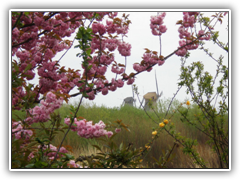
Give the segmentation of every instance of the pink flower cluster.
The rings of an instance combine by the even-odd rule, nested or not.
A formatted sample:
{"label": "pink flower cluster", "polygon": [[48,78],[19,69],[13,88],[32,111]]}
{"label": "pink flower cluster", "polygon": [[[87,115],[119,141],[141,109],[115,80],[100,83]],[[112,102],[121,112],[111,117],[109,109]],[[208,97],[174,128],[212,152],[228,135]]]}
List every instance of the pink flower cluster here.
{"label": "pink flower cluster", "polygon": [[17,106],[19,105],[17,104],[21,103],[21,99],[26,95],[26,93],[23,89],[23,87],[17,87],[13,94],[14,94],[12,98],[12,106],[16,108],[15,109],[19,110],[21,108]]}
{"label": "pink flower cluster", "polygon": [[[128,30],[128,25],[129,23],[126,18],[114,18],[118,13],[108,13],[112,21],[107,20],[105,25],[99,22],[94,22],[91,27],[93,31],[93,37],[91,43],[91,54],[98,54],[96,55],[92,55],[92,58],[89,58],[88,63],[91,69],[85,70],[86,67],[82,66],[85,71],[81,74],[86,74],[90,81],[94,82],[94,86],[91,88],[84,88],[87,92],[88,98],[89,100],[93,100],[97,92],[102,92],[103,96],[107,94],[109,90],[114,91],[118,88],[122,87],[124,84],[122,80],[118,80],[110,85],[106,79],[105,81],[105,74],[107,70],[107,66],[111,65],[114,61],[114,56],[111,52],[117,49],[122,56],[130,56],[131,52],[131,45],[125,42],[121,42],[117,37],[119,36],[113,36],[114,33],[125,35]],[[123,74],[125,69],[117,66],[112,66],[112,72],[119,75]],[[74,84],[79,87],[84,85],[81,83],[76,83],[79,81],[79,77],[77,81],[73,79]],[[84,89],[83,88],[79,90],[81,93]],[[58,87],[50,87],[55,89]],[[107,38],[106,33],[109,33]],[[106,51],[107,48],[110,51]],[[95,82],[95,78],[97,79]],[[45,83],[50,84],[51,83]],[[54,84],[51,85],[54,86]],[[92,90],[95,89],[95,91]]]}
{"label": "pink flower cluster", "polygon": [[[58,151],[58,148],[55,146],[51,144],[47,145],[45,145],[43,146],[39,145],[38,148],[38,152],[40,148],[44,153],[45,156],[48,157],[49,160],[53,160],[55,156],[57,151]],[[67,151],[65,147],[61,147],[59,150],[59,152],[57,156],[55,157],[58,158],[62,157],[64,156],[60,154],[63,153],[68,153],[68,149]],[[33,152],[31,152],[28,157],[29,159],[29,160],[35,157],[35,153]]]}
{"label": "pink flower cluster", "polygon": [[102,36],[102,35],[106,33],[106,29],[104,25],[100,23],[93,23],[92,26],[92,31],[94,34],[98,34],[97,33]]}
{"label": "pink flower cluster", "polygon": [[119,41],[118,39],[107,39],[106,42],[106,47],[110,50],[108,51],[113,51],[117,48]]}
{"label": "pink flower cluster", "polygon": [[102,94],[105,95],[109,94],[108,93],[108,88],[106,87],[105,86],[102,90]]}
{"label": "pink flower cluster", "polygon": [[[175,54],[179,56],[184,56],[187,54],[188,50],[192,50],[197,49],[199,45],[197,41],[196,42],[192,42],[194,41],[193,34],[187,31],[192,28],[193,28],[197,20],[196,16],[200,13],[198,12],[183,12],[183,20],[178,30],[180,39],[186,39],[184,40],[180,40],[179,43],[180,47],[178,49]],[[200,30],[198,34],[199,40],[208,40],[210,39],[210,35],[206,35],[203,30]],[[189,45],[186,45],[187,44]]]}
{"label": "pink flower cluster", "polygon": [[[40,147],[43,151],[47,151],[44,153],[50,160],[53,160],[55,156],[57,151],[58,151],[58,148],[55,146],[51,144],[48,146],[49,145],[44,145],[43,148],[40,144],[38,147],[40,150]],[[60,156],[64,156],[59,154],[60,153],[67,153],[69,152],[65,149],[67,148],[61,147],[57,156],[58,159]],[[32,157],[31,155],[30,157]]]}
{"label": "pink flower cluster", "polygon": [[118,44],[118,49],[119,53],[123,56],[130,56],[131,54],[131,50],[130,52],[131,48],[131,45],[129,43],[121,42]]}
{"label": "pink flower cluster", "polygon": [[125,69],[123,68],[118,67],[120,66],[114,66],[113,64],[111,71],[114,73],[118,74],[122,74],[123,73]]}
{"label": "pink flower cluster", "polygon": [[183,16],[184,14],[183,19],[183,26],[186,27],[192,27],[193,29],[195,22],[196,24],[196,17],[194,16],[196,16],[200,13],[198,12],[183,12]]}
{"label": "pink flower cluster", "polygon": [[29,140],[29,139],[33,134],[32,130],[25,130],[22,125],[22,122],[20,121],[16,122],[12,122],[12,136],[15,136],[16,139],[22,139]]}
{"label": "pink flower cluster", "polygon": [[123,19],[121,19],[121,22],[115,23],[112,21],[107,20],[106,23],[106,29],[108,33],[112,34],[116,32],[118,34],[127,34],[128,32],[128,27],[125,23]]}
{"label": "pink flower cluster", "polygon": [[[68,167],[71,168],[83,168],[83,167],[78,164],[76,164],[74,160],[70,160],[68,164]],[[86,166],[85,166],[84,168],[89,168]]]}
{"label": "pink flower cluster", "polygon": [[[110,137],[114,134],[110,131],[107,131],[104,129],[106,126],[103,121],[100,120],[98,123],[94,124],[93,123],[92,121],[88,121],[85,119],[78,121],[76,117],[74,120],[74,125],[71,126],[71,130],[73,131],[77,131],[77,134],[80,136],[88,139],[89,138],[96,138],[107,135],[109,137]],[[66,123],[64,124],[70,125],[70,118],[65,118],[64,122]]]}
{"label": "pink flower cluster", "polygon": [[133,78],[128,78],[127,85],[130,85],[134,83],[135,79],[132,77]]}
{"label": "pink flower cluster", "polygon": [[[179,49],[176,53],[176,55],[181,56],[185,56],[188,50],[193,50],[198,48],[199,44],[197,43],[190,43],[193,41],[189,40],[180,40],[179,43],[180,47],[184,46],[183,48]],[[189,45],[186,45],[187,44]]]}
{"label": "pink flower cluster", "polygon": [[137,63],[134,63],[133,65],[133,69],[138,72],[141,72],[147,70],[149,72],[153,69],[148,67],[155,65],[156,64],[158,64],[160,66],[164,64],[165,61],[160,59],[156,55],[151,52],[149,53],[144,53],[143,56],[143,60],[141,64]]}
{"label": "pink flower cluster", "polygon": [[[199,40],[209,40],[211,36],[210,34],[207,34],[204,32],[204,30],[201,30],[198,32],[198,37],[200,37]],[[201,36],[201,37],[200,36]]]}
{"label": "pink flower cluster", "polygon": [[53,111],[57,109],[62,105],[63,99],[61,98],[57,99],[56,95],[51,92],[48,92],[46,95],[46,99],[40,101],[40,106],[35,106],[34,108],[29,110],[31,116],[24,120],[29,124],[29,125],[33,123],[43,122],[47,122],[49,120],[50,116],[50,115]]}
{"label": "pink flower cluster", "polygon": [[[73,12],[28,12],[29,13],[22,12],[22,14],[16,15],[12,14],[12,25],[17,24],[13,27],[12,34],[12,56],[16,55],[19,69],[19,74],[23,80],[30,80],[34,78],[37,71],[39,76],[39,82],[36,86],[32,92],[36,97],[36,101],[40,97],[38,93],[43,94],[51,90],[55,91],[59,88],[60,90],[59,83],[60,85],[59,79],[69,72],[60,73],[59,66],[53,65],[52,58],[59,52],[70,47],[71,43],[69,40],[65,40],[62,38],[68,37],[81,25],[80,21],[81,19],[91,15],[91,13]],[[15,110],[18,109],[18,103],[21,97],[17,93],[13,93],[12,97]],[[25,71],[26,67],[31,64],[30,70]],[[19,23],[14,23],[19,19]],[[36,67],[39,70],[35,71]],[[12,71],[15,71],[14,67]]]}
{"label": "pink flower cluster", "polygon": [[123,87],[124,83],[121,79],[115,80],[113,77],[111,82],[112,84],[109,88],[109,90],[114,91],[118,88],[119,88]]}
{"label": "pink flower cluster", "polygon": [[164,33],[165,33],[167,29],[165,25],[162,24],[164,23],[163,20],[166,15],[165,11],[164,13],[160,14],[156,16],[151,16],[150,22],[151,20],[150,27],[152,31],[152,34],[157,36],[161,36],[163,32]]}

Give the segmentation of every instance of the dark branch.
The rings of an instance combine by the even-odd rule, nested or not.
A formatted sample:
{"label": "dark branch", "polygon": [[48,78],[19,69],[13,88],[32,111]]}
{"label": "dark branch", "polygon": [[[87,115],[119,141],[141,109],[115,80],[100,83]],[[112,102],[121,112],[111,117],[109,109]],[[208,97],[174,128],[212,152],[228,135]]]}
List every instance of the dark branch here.
{"label": "dark branch", "polygon": [[18,22],[23,14],[23,12],[21,12],[16,21],[12,28],[12,30],[15,28]]}

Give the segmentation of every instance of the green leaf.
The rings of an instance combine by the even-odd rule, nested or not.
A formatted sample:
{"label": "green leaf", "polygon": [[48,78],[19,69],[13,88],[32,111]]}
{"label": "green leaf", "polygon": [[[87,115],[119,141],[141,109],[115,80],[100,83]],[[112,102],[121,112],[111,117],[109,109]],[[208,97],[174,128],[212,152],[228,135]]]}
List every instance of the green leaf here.
{"label": "green leaf", "polygon": [[122,150],[123,144],[122,142],[119,147],[120,150]]}
{"label": "green leaf", "polygon": [[30,68],[31,70],[32,65],[30,64],[28,64],[24,71],[25,72],[27,72]]}
{"label": "green leaf", "polygon": [[31,12],[24,12],[24,13],[27,17],[30,13]]}
{"label": "green leaf", "polygon": [[88,49],[86,52],[89,57],[91,53],[91,49]]}
{"label": "green leaf", "polygon": [[101,148],[100,147],[96,145],[91,145],[96,148],[100,151],[102,152]]}
{"label": "green leaf", "polygon": [[42,165],[46,167],[47,165],[48,167],[48,163],[44,162],[41,162]]}
{"label": "green leaf", "polygon": [[26,168],[32,168],[36,165],[33,163],[31,164],[29,164],[24,167]]}
{"label": "green leaf", "polygon": [[74,156],[69,154],[65,154],[66,158],[69,159],[74,159]]}

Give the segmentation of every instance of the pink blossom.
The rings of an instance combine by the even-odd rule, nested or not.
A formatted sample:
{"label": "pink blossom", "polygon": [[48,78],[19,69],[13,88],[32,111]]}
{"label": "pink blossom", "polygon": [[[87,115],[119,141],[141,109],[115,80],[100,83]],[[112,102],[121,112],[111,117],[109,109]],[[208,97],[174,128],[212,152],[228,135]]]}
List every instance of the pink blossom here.
{"label": "pink blossom", "polygon": [[65,124],[70,125],[70,118],[65,118],[64,121]]}
{"label": "pink blossom", "polygon": [[123,73],[125,69],[123,68],[119,68],[119,66],[112,66],[111,72],[112,71],[114,73],[118,74],[122,74]]}
{"label": "pink blossom", "polygon": [[147,69],[145,68],[147,67],[143,66],[139,65],[141,64],[135,63],[133,65],[133,69],[138,72],[141,72]]}
{"label": "pink blossom", "polygon": [[[205,34],[204,30],[201,30],[198,32],[198,36],[200,37],[199,40],[209,40],[211,36],[210,34]],[[200,36],[201,36],[201,37]]]}
{"label": "pink blossom", "polygon": [[127,82],[127,85],[130,85],[134,83],[135,79],[133,78],[129,78]]}
{"label": "pink blossom", "polygon": [[109,87],[109,90],[114,91],[118,88],[117,87],[116,85],[113,85]]}
{"label": "pink blossom", "polygon": [[116,27],[115,23],[114,25],[112,21],[108,21],[107,19],[106,24],[106,29],[108,33],[112,34],[116,32],[117,25]]}
{"label": "pink blossom", "polygon": [[158,63],[159,66],[163,65],[165,62],[164,60],[159,60]]}
{"label": "pink blossom", "polygon": [[165,25],[161,25],[159,26],[159,30],[161,33],[165,33],[167,30],[166,26]]}
{"label": "pink blossom", "polygon": [[[92,121],[86,121],[85,119],[83,120],[77,121],[79,120],[75,119],[73,124],[75,125],[70,129],[73,131],[77,131],[77,134],[82,137],[87,138],[99,138],[97,137],[108,135],[110,138],[111,133],[113,133],[105,130],[106,126],[103,121],[100,120],[98,123],[94,124],[93,123]],[[69,123],[67,119],[65,119],[65,120],[67,124]]]}
{"label": "pink blossom", "polygon": [[92,27],[93,33],[96,33],[94,34],[99,33],[100,36],[101,34],[101,36],[106,33],[106,29],[103,24],[97,23],[93,23]]}
{"label": "pink blossom", "polygon": [[163,34],[161,33],[165,33],[167,29],[165,25],[163,25],[163,20],[166,15],[165,11],[164,13],[160,14],[156,16],[151,16],[150,23],[151,21],[150,25],[151,31],[152,29],[152,34],[158,36]]}
{"label": "pink blossom", "polygon": [[42,17],[36,16],[35,15],[34,20],[35,25],[40,26],[44,21],[44,19]]}
{"label": "pink blossom", "polygon": [[56,99],[56,95],[51,92],[48,92],[46,96],[46,103],[51,103],[55,101]]}
{"label": "pink blossom", "polygon": [[117,82],[117,87],[119,87],[119,88],[123,87],[124,83],[121,79],[119,79],[115,82]]}
{"label": "pink blossom", "polygon": [[183,12],[183,16],[184,14],[183,19],[183,26],[187,28],[190,27],[194,27],[194,23],[196,22],[195,15],[197,15],[200,13],[196,12]]}
{"label": "pink blossom", "polygon": [[30,114],[34,117],[29,117],[27,118],[27,122],[29,122],[29,124],[40,122],[47,122],[49,120],[50,116],[50,115],[54,110],[59,108],[62,104],[63,99],[62,98],[58,99],[56,99],[56,97],[52,92],[48,92],[45,100],[41,100],[40,103],[41,104],[40,106],[36,106],[33,108],[29,110]]}
{"label": "pink blossom", "polygon": [[115,131],[117,133],[121,132],[121,128],[116,128]]}
{"label": "pink blossom", "polygon": [[94,37],[91,42],[91,48],[94,50],[98,49],[99,51],[100,49],[103,50],[106,48],[106,40],[101,40],[100,42],[100,39],[99,39],[95,37]]}
{"label": "pink blossom", "polygon": [[94,91],[90,91],[92,92],[87,93],[89,101],[90,100],[94,100],[95,98],[95,96]]}
{"label": "pink blossom", "polygon": [[109,139],[113,134],[113,132],[109,131],[108,131],[106,135],[108,136]]}
{"label": "pink blossom", "polygon": [[16,139],[22,139],[22,138],[26,140],[30,140],[29,139],[33,134],[32,130],[27,130],[23,128],[22,123],[23,122],[19,121],[17,122],[13,122],[12,125],[12,135],[14,135]]}
{"label": "pink blossom", "polygon": [[102,90],[102,94],[104,95],[108,94],[108,88],[106,87],[105,86]]}
{"label": "pink blossom", "polygon": [[185,26],[180,26],[178,30],[179,34],[180,32],[179,37],[182,39],[186,37],[191,37],[191,33],[188,32],[188,28],[183,27]]}
{"label": "pink blossom", "polygon": [[75,161],[74,160],[70,160],[68,166],[71,168],[80,168],[80,165],[75,163]]}
{"label": "pink blossom", "polygon": [[187,51],[185,48],[181,48],[183,49],[179,49],[176,53],[176,55],[181,56],[182,56],[182,57],[186,55]]}
{"label": "pink blossom", "polygon": [[15,27],[12,32],[12,36],[13,40],[15,40],[19,37],[20,33],[19,29]]}
{"label": "pink blossom", "polygon": [[131,45],[127,43],[123,42],[121,42],[120,44],[119,42],[118,49],[119,53],[123,56],[130,56],[131,52],[130,49],[131,51]]}
{"label": "pink blossom", "polygon": [[17,57],[20,58],[21,62],[23,62],[27,60],[29,58],[30,54],[28,51],[21,51],[23,52],[18,51],[16,54]]}
{"label": "pink blossom", "polygon": [[117,48],[119,41],[120,40],[114,39],[107,39],[106,42],[106,47],[110,50],[108,51],[113,51]]}

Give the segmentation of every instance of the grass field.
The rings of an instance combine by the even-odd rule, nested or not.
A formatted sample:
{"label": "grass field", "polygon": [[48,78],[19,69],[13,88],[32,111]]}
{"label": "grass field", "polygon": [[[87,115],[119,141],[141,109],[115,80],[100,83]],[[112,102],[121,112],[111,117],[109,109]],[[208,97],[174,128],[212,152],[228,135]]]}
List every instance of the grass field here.
{"label": "grass field", "polygon": [[[129,125],[130,129],[130,132],[123,130],[113,138],[119,145],[122,141],[127,144],[132,143],[135,148],[143,147],[152,137],[152,128],[159,126],[153,121],[161,122],[166,114],[167,106],[167,99],[161,105],[157,114],[158,118],[154,112],[149,112],[149,117],[142,109],[138,109],[133,107],[125,106],[118,108],[107,108],[103,106],[99,107],[95,105],[82,105],[79,110],[77,116],[81,116],[88,120],[91,120],[96,123],[100,120],[106,123],[115,121],[119,118],[125,124]],[[171,123],[174,123],[177,132],[179,132],[183,135],[198,140],[197,150],[200,154],[202,158],[208,162],[207,166],[211,168],[219,168],[217,156],[206,143],[208,139],[206,136],[193,127],[180,121],[181,117],[179,113],[174,113],[174,115],[171,119]],[[91,144],[102,145],[97,139],[85,139],[80,137],[74,132],[70,131],[65,140],[63,145],[68,145],[72,147],[72,153],[76,158],[80,155],[87,155],[96,154],[97,150],[92,147]],[[153,157],[157,159],[163,154],[163,150],[165,151],[174,144],[174,139],[167,134],[163,132],[159,138],[154,143],[151,150],[143,160],[143,167],[154,168],[154,162]],[[181,145],[173,151],[175,155],[174,159],[166,164],[167,168],[199,168],[188,155],[183,154],[181,150]],[[64,118],[70,113],[69,105],[63,105],[60,109],[55,112],[60,114],[62,124],[64,122]],[[196,106],[192,105],[189,111],[189,117],[194,117],[194,115],[200,113]],[[62,140],[64,134],[60,133],[52,142],[53,145],[58,146]],[[174,101],[173,106],[170,110],[168,117],[173,113],[173,109],[179,105],[179,101]],[[24,113],[15,112],[13,114],[13,119],[16,113],[24,119]],[[36,131],[40,135],[44,135],[44,132],[40,131]],[[228,120],[228,115],[225,116],[226,120]],[[226,124],[226,129],[228,128]]]}

